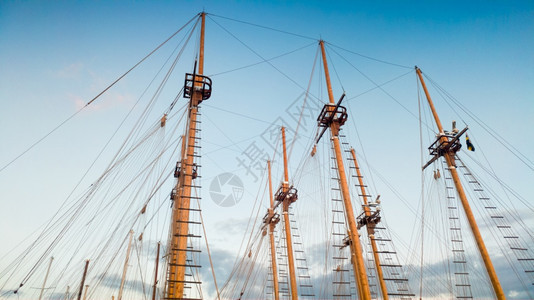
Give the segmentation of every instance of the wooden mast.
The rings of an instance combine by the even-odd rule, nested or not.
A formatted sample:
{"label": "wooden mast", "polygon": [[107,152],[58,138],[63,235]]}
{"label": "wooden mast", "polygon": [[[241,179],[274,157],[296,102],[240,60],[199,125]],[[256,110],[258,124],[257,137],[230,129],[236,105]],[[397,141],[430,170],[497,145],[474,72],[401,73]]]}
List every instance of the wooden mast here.
{"label": "wooden mast", "polygon": [[133,230],[130,230],[129,235],[129,239],[126,256],[123,268],[123,273],[121,278],[121,282],[118,295],[118,300],[122,300],[122,296],[125,282],[126,278],[126,273],[127,273],[129,257],[130,257],[131,247],[133,236]]}
{"label": "wooden mast", "polygon": [[290,192],[288,170],[288,166],[286,146],[285,131],[285,127],[281,127],[282,135],[283,149],[284,171],[284,180],[282,184],[282,191],[285,196],[282,202],[283,208],[283,214],[285,229],[286,245],[290,279],[291,299],[295,300],[298,299],[298,293],[295,268],[294,261],[292,244],[291,227],[289,216],[289,208],[290,204],[296,200],[296,193],[291,197]]}
{"label": "wooden mast", "polygon": [[[449,171],[451,175],[469,224],[477,245],[477,247],[483,260],[485,267],[497,299],[506,299],[488,252],[478,227],[461,182],[456,168],[455,157],[455,151],[449,148],[451,150],[444,151],[443,155],[445,158]],[[414,67],[421,83],[439,131],[439,141],[440,145],[445,145],[449,144],[449,137],[446,136],[438,115],[423,78],[421,70],[417,67]]]}
{"label": "wooden mast", "polygon": [[[332,141],[334,149],[343,201],[349,229],[348,230],[351,246],[351,260],[353,264],[355,279],[357,283],[359,298],[365,300],[370,300],[371,298],[368,280],[365,268],[359,236],[357,229],[356,219],[355,219],[351,200],[343,162],[342,157],[341,148],[338,136],[341,123],[334,121],[331,117],[329,127],[331,131]],[[328,68],[328,67],[324,45],[324,40],[319,42],[321,49],[323,62],[330,105],[329,109],[336,109]],[[331,110],[331,114],[336,114],[336,111]]]}
{"label": "wooden mast", "polygon": [[41,300],[43,295],[47,280],[50,270],[54,257],[53,256],[50,258],[50,262],[48,267],[47,270],[44,280],[41,290],[39,298],[39,300]]}
{"label": "wooden mast", "polygon": [[269,233],[270,245],[270,249],[272,266],[273,280],[274,296],[275,300],[279,300],[279,289],[278,274],[276,260],[276,253],[274,237],[274,231],[275,227],[279,220],[279,218],[272,218],[275,216],[274,211],[274,203],[272,186],[271,171],[271,161],[269,160],[267,161],[269,182],[269,187],[270,207],[268,211]]}
{"label": "wooden mast", "polygon": [[157,280],[159,264],[160,247],[161,243],[159,242],[158,241],[157,248],[157,253],[155,263],[155,271],[153,289],[152,296],[152,300],[155,300],[156,296],[156,289],[158,280]]}
{"label": "wooden mast", "polygon": [[[378,278],[383,298],[385,300],[389,299],[386,284],[384,278],[382,269],[378,253],[378,248],[375,241],[374,236],[374,231],[375,223],[371,224],[367,223],[366,226],[371,244]],[[354,148],[351,148],[351,153],[354,163],[355,168],[357,172],[357,176],[363,199],[364,205],[364,213],[367,218],[371,217],[371,212],[368,205],[368,195],[366,191],[361,173],[356,156]]]}
{"label": "wooden mast", "polygon": [[77,298],[77,300],[81,300],[82,292],[83,292],[83,288],[84,286],[87,273],[88,270],[89,260],[86,260],[86,261],[83,274],[81,283],[79,291]]}
{"label": "wooden mast", "polygon": [[87,298],[87,294],[89,285],[85,285],[84,296],[83,295],[83,300],[86,300]]}
{"label": "wooden mast", "polygon": [[[189,121],[187,129],[187,135],[181,142],[186,143],[183,148],[181,163],[181,167],[175,191],[173,211],[171,239],[166,289],[167,295],[166,299],[179,299],[184,297],[184,291],[187,251],[190,204],[193,179],[196,178],[196,167],[194,163],[196,145],[197,117],[199,103],[208,98],[205,94],[206,90],[204,86],[208,78],[203,76],[204,58],[205,14],[203,11],[200,15],[201,19],[201,26],[198,68],[193,74],[186,74],[186,82],[190,77],[191,85],[189,91],[190,100],[189,111]],[[184,98],[188,87],[186,86],[184,92]],[[211,85],[209,87],[211,93]]]}

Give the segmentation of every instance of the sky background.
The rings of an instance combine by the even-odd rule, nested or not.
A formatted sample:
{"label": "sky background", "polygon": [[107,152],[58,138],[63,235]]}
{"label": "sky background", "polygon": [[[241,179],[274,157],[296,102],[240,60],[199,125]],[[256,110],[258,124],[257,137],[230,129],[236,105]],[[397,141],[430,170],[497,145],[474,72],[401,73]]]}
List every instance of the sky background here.
{"label": "sky background", "polygon": [[[348,93],[344,104],[350,111],[346,131],[356,151],[365,151],[365,161],[392,184],[413,208],[419,207],[421,184],[417,87],[413,68],[416,64],[430,77],[530,160],[534,159],[534,54],[534,3],[529,1],[380,1],[374,3],[362,1],[115,1],[0,1],[0,169],[81,107],[199,12],[205,10],[210,15],[207,19],[205,74],[213,75],[214,95],[203,105],[203,186],[207,187],[216,175],[229,171],[241,178],[245,188],[243,199],[233,207],[221,208],[210,200],[208,191],[203,191],[207,231],[215,252],[235,255],[261,183],[237,162],[253,141],[269,156],[274,152],[262,138],[271,125],[284,123],[294,127],[296,122],[288,112],[298,104],[308,83],[319,39],[329,42],[330,65],[335,99],[339,98],[343,89]],[[0,173],[0,255],[38,228],[52,215],[83,175],[174,46],[166,46],[160,55],[150,59],[101,98]],[[532,206],[534,172],[498,143],[472,119],[462,119],[434,92],[433,96],[446,129],[454,118],[460,127],[470,126],[469,134],[477,146],[476,159],[482,162],[491,161],[491,167]],[[417,219],[402,201],[395,201],[385,185],[375,178],[374,187],[381,192],[388,221],[408,243]],[[314,115],[301,124],[302,137],[292,156],[291,173],[297,173],[307,148],[307,139],[314,134]],[[81,185],[87,187],[98,176],[114,154],[114,150],[107,150]],[[322,77],[317,69],[310,92],[324,103],[327,99]],[[153,120],[173,101],[173,92],[163,93]],[[190,58],[178,71],[173,84],[180,90],[184,73],[192,69]],[[241,70],[226,72],[295,50],[300,50],[278,59]],[[287,34],[236,22],[230,18],[296,34]],[[403,76],[384,87],[388,95],[375,86]],[[117,137],[108,148],[115,149],[121,144]]]}

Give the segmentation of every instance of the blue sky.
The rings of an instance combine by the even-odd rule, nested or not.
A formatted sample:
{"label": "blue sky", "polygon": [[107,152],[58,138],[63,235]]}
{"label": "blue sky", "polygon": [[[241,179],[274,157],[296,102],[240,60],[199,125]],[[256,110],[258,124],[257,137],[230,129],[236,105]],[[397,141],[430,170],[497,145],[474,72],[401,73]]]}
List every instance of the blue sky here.
{"label": "blue sky", "polygon": [[[375,3],[360,1],[162,1],[155,2],[141,1],[58,1],[1,1],[0,6],[0,168],[78,109],[202,9],[213,15],[207,19],[206,74],[216,74],[261,61],[258,55],[269,58],[306,46],[295,53],[271,62],[285,75],[266,64],[214,76],[214,94],[204,108],[205,165],[207,174],[204,186],[219,172],[233,172],[243,179],[248,197],[234,207],[221,210],[208,200],[205,209],[208,220],[208,235],[216,235],[214,248],[229,249],[238,242],[225,236],[219,228],[244,223],[248,217],[259,185],[235,160],[253,140],[270,150],[261,140],[261,133],[278,117],[294,125],[285,110],[304,93],[301,88],[307,86],[316,50],[314,39],[321,38],[334,45],[376,59],[408,67],[404,68],[369,60],[334,47],[329,50],[335,98],[340,97],[342,87],[346,90],[351,125],[346,128],[348,135],[360,134],[368,163],[382,174],[416,207],[420,190],[419,122],[409,113],[417,115],[417,88],[413,73],[393,83],[386,88],[410,113],[385,94],[377,90],[352,98],[376,86],[345,63],[344,57],[375,82],[382,83],[408,72],[415,64],[532,161],[534,144],[530,130],[534,125],[534,6],[531,1],[382,1]],[[173,46],[167,46],[162,54],[149,60],[101,99],[0,173],[0,202],[3,207],[0,217],[0,245],[26,236],[51,216],[82,175],[133,104]],[[494,140],[472,120],[465,119],[480,150],[476,154],[481,161],[487,156],[495,170],[526,199],[532,199],[533,172]],[[433,97],[447,129],[456,115],[434,91]],[[235,19],[298,34],[312,39],[297,37],[224,19]],[[413,225],[394,213],[389,223],[409,232]],[[109,149],[91,174],[95,179],[114,153]],[[327,97],[316,76],[311,91],[323,101]],[[304,150],[295,151],[292,171],[296,172]],[[163,109],[172,99],[172,92],[167,93],[158,108]],[[384,210],[403,210],[402,205],[392,204]],[[179,89],[183,74],[181,69],[175,77]],[[353,137],[351,142],[358,151],[359,141]],[[184,73],[192,67],[190,63],[182,67]],[[232,110],[248,118],[222,111]],[[225,30],[232,32],[239,40],[227,34]],[[6,230],[15,223],[17,230]],[[244,47],[242,43],[254,49],[255,53]],[[304,134],[312,134],[313,125]],[[377,182],[377,190],[386,189]]]}

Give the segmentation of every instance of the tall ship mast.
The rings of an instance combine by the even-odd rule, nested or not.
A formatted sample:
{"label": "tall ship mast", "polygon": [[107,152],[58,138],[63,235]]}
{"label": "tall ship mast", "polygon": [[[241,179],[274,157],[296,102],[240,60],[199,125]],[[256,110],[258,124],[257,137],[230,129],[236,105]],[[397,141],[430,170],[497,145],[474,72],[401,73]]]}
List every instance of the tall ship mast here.
{"label": "tall ship mast", "polygon": [[453,132],[453,134],[446,134],[440,120],[429,93],[423,78],[421,70],[415,66],[416,73],[424,90],[425,95],[429,105],[436,124],[438,129],[438,134],[437,139],[430,148],[433,155],[431,161],[426,164],[423,169],[440,157],[444,157],[449,171],[451,175],[469,225],[474,237],[479,252],[482,258],[487,273],[491,281],[493,290],[497,299],[506,299],[498,278],[496,272],[483,239],[474,216],[458,174],[456,160],[456,153],[460,150],[461,146],[458,141],[461,136],[466,132],[467,128],[459,132]]}
{"label": "tall ship mast", "polygon": [[269,192],[269,206],[267,214],[264,218],[263,222],[268,225],[269,243],[271,263],[271,267],[273,287],[273,295],[275,300],[280,299],[279,288],[278,271],[277,264],[276,247],[274,235],[276,225],[280,222],[280,215],[275,212],[275,208],[272,185],[271,168],[271,163],[270,159],[267,163],[268,172]]}
{"label": "tall ship mast", "polygon": [[347,177],[345,171],[344,162],[343,164],[339,135],[340,127],[344,124],[348,117],[345,108],[340,105],[344,95],[340,99],[336,105],[331,85],[328,67],[324,45],[324,41],[319,42],[321,48],[326,84],[330,103],[325,105],[318,119],[319,126],[330,129],[332,138],[331,139],[334,150],[343,202],[348,226],[348,242],[350,246],[351,254],[351,261],[353,265],[354,276],[357,284],[358,295],[360,299],[371,299],[369,285],[362,254],[361,243],[359,236],[353,207],[348,189]]}
{"label": "tall ship mast", "polygon": [[284,171],[284,179],[280,187],[276,193],[275,196],[276,201],[282,205],[282,211],[286,244],[287,256],[287,261],[290,283],[290,291],[291,299],[298,299],[298,291],[296,276],[295,263],[291,230],[291,226],[289,214],[289,206],[296,201],[298,197],[297,195],[297,191],[294,187],[289,185],[288,164],[286,144],[285,128],[283,126],[281,129],[282,136]]}
{"label": "tall ship mast", "polygon": [[198,65],[195,61],[194,72],[186,74],[183,97],[189,99],[188,114],[188,123],[186,129],[186,134],[183,138],[181,160],[177,162],[174,175],[178,180],[172,194],[173,207],[171,229],[171,241],[168,252],[168,265],[166,285],[166,299],[183,299],[185,294],[184,287],[188,284],[200,284],[200,282],[191,279],[193,275],[186,276],[186,270],[191,270],[200,267],[187,258],[188,254],[198,251],[198,249],[191,249],[188,239],[196,237],[189,230],[189,224],[196,222],[190,220],[190,212],[196,210],[191,208],[191,199],[199,199],[191,192],[198,187],[194,182],[198,175],[198,164],[196,163],[200,146],[198,140],[197,117],[200,103],[210,98],[211,94],[211,81],[209,77],[203,76],[204,68],[204,58],[205,12],[200,14],[201,20],[200,43]]}

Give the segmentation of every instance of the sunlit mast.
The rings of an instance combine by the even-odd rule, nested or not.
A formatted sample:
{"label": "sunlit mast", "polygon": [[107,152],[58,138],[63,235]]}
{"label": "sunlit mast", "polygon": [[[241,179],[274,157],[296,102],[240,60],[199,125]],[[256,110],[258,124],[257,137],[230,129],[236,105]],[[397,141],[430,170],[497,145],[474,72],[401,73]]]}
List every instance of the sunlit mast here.
{"label": "sunlit mast", "polygon": [[176,168],[175,175],[178,179],[173,195],[173,212],[171,228],[172,232],[168,252],[168,266],[166,288],[166,295],[165,299],[180,299],[184,297],[184,283],[197,283],[195,282],[186,282],[185,277],[186,267],[195,267],[186,263],[187,253],[191,251],[187,245],[189,234],[189,217],[192,194],[193,181],[197,176],[196,164],[194,163],[196,146],[197,123],[198,105],[204,100],[208,99],[211,94],[211,81],[208,77],[203,76],[204,56],[205,14],[204,12],[200,14],[201,20],[201,27],[198,63],[195,63],[195,69],[193,74],[186,74],[184,90],[184,97],[190,99],[188,110],[188,126],[186,131],[186,135],[182,140],[183,145],[181,159],[178,163]]}
{"label": "sunlit mast", "polygon": [[367,300],[371,299],[370,290],[362,253],[362,249],[355,219],[350,195],[344,166],[339,138],[339,132],[340,128],[347,119],[346,108],[339,106],[344,94],[336,106],[333,95],[324,45],[324,41],[319,41],[321,49],[326,81],[329,100],[330,103],[325,105],[318,119],[320,126],[325,128],[330,128],[332,144],[335,152],[335,156],[339,178],[339,182],[342,194],[343,202],[349,229],[348,230],[349,241],[351,252],[351,260],[353,264],[354,274],[360,300],[361,299]]}
{"label": "sunlit mast", "polygon": [[271,173],[271,161],[267,161],[268,169],[269,190],[270,206],[266,215],[263,221],[265,225],[269,225],[268,231],[270,244],[271,265],[273,277],[273,291],[275,300],[279,300],[279,288],[278,275],[276,255],[276,251],[274,237],[274,230],[276,225],[280,220],[279,214],[275,213],[275,208],[273,195]]}
{"label": "sunlit mast", "polygon": [[86,260],[83,274],[82,279],[80,286],[79,292],[78,293],[77,300],[81,300],[82,295],[83,291],[83,287],[84,287],[87,274],[89,262],[89,260]]}
{"label": "sunlit mast", "polygon": [[123,291],[125,283],[128,266],[129,259],[131,251],[132,241],[134,232],[132,231],[134,230],[130,230],[129,235],[129,239],[126,256],[123,269],[119,291],[118,296],[118,300],[122,300]]}
{"label": "sunlit mast", "polygon": [[42,298],[48,277],[54,257],[53,256],[50,258],[50,262],[48,267],[47,270],[44,280],[41,290],[39,298],[39,300],[43,299]]}
{"label": "sunlit mast", "polygon": [[298,199],[297,191],[294,187],[289,185],[288,165],[285,134],[285,127],[281,127],[282,135],[283,152],[284,172],[284,180],[281,185],[275,196],[276,201],[281,202],[282,206],[285,229],[286,246],[289,271],[290,283],[291,299],[295,300],[298,299],[298,294],[293,250],[290,221],[289,216],[289,206]]}
{"label": "sunlit mast", "polygon": [[506,299],[494,268],[490,257],[478,227],[464,190],[457,171],[455,159],[456,152],[460,149],[458,140],[461,134],[465,132],[467,128],[453,136],[447,135],[444,131],[438,115],[423,78],[421,70],[416,66],[415,69],[423,88],[432,113],[439,131],[437,140],[430,148],[431,152],[434,156],[423,168],[425,168],[441,156],[445,158],[449,170],[451,175],[472,232],[474,237],[479,251],[483,261],[497,299]]}
{"label": "sunlit mast", "polygon": [[156,291],[158,280],[157,281],[158,275],[159,260],[160,252],[160,248],[161,244],[162,243],[158,242],[157,247],[157,252],[155,262],[155,266],[154,283],[153,285],[152,298],[150,299],[155,300],[156,298]]}

